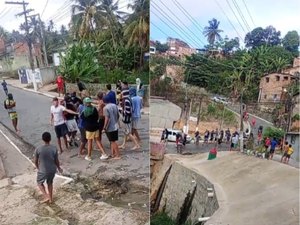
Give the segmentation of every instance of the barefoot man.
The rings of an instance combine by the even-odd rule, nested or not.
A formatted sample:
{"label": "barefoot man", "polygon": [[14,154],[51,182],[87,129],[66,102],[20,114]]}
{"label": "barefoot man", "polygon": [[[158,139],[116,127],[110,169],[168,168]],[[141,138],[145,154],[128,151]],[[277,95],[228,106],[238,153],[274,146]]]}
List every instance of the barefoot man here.
{"label": "barefoot man", "polygon": [[[61,173],[62,173],[62,169],[60,168],[60,164],[58,159],[58,155],[57,148],[54,146],[50,144],[51,138],[51,136],[49,132],[44,132],[42,135],[42,140],[44,141],[44,145],[41,146],[36,149],[35,154],[35,165],[38,170],[37,175],[37,181],[39,189],[40,189],[44,196],[44,200],[40,203],[44,203],[47,202],[52,203],[53,201],[53,180],[55,176],[55,174],[57,170]],[[47,194],[46,189],[44,183],[45,181],[47,184],[48,189],[48,193]]]}

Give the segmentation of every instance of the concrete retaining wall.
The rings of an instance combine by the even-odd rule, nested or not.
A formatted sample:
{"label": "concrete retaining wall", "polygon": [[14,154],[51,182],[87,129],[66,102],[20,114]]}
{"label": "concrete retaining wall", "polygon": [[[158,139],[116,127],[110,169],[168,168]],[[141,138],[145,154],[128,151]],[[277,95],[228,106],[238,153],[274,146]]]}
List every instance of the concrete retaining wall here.
{"label": "concrete retaining wall", "polygon": [[[153,170],[151,181],[151,204],[153,204],[159,195],[160,190],[166,173],[170,168],[170,172],[167,178],[160,201],[158,211],[164,211],[179,224],[183,224],[185,222],[192,222],[193,225],[200,217],[210,217],[219,207],[219,206],[213,184],[209,182],[206,178],[183,166],[174,159],[173,160],[172,155],[165,155],[164,160],[163,161],[159,161],[153,165],[151,169]],[[212,194],[212,197],[208,197],[208,193]]]}
{"label": "concrete retaining wall", "polygon": [[43,85],[49,84],[55,81],[56,80],[56,76],[54,67],[46,67],[44,68],[40,68],[40,71]]}

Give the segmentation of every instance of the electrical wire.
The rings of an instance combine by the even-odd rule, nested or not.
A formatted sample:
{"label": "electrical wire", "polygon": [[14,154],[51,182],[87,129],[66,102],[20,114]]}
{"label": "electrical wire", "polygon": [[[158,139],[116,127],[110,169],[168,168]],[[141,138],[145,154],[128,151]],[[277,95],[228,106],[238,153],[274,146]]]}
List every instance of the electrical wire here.
{"label": "electrical wire", "polygon": [[226,17],[228,21],[236,32],[238,36],[239,36],[242,41],[243,39],[243,38],[239,33],[236,28],[231,21],[227,15],[224,10],[219,3],[218,0],[214,0],[215,2],[221,10]]}
{"label": "electrical wire", "polygon": [[41,14],[41,19],[47,7],[49,0],[46,0],[46,3],[43,10]]}
{"label": "electrical wire", "polygon": [[[172,12],[163,2],[164,1],[159,0],[170,13],[179,21],[182,25],[188,29],[190,33],[196,37],[198,41],[199,40],[205,47],[205,43],[199,38],[198,37],[195,33],[196,32],[191,31],[189,27],[184,24],[181,20],[182,19],[179,19],[177,15]],[[154,1],[151,3],[155,4]]]}
{"label": "electrical wire", "polygon": [[250,12],[244,0],[242,0],[246,9],[249,16],[254,26],[256,27],[255,23],[254,22],[253,17],[252,17]]}
{"label": "electrical wire", "polygon": [[236,8],[238,13],[242,19],[243,22],[245,26],[248,30],[250,33],[251,29],[241,10],[239,6],[236,1],[237,0],[232,0],[233,3],[235,7]]}
{"label": "electrical wire", "polygon": [[246,34],[247,33],[244,28],[237,16],[234,11],[232,7],[231,6],[231,5],[228,0],[226,0],[227,3],[235,17],[242,29],[245,33]]}
{"label": "electrical wire", "polygon": [[[164,13],[160,13],[161,15],[175,27],[179,30],[181,30],[182,33],[186,35],[183,35],[189,38],[188,39],[193,43],[194,47],[198,46],[200,44],[198,43],[187,35],[186,34],[184,30],[175,23],[170,20],[169,18],[164,15]],[[178,32],[171,28],[170,27],[167,23],[152,10],[151,13],[152,13],[156,16],[165,24],[178,35],[179,35],[183,40],[187,38],[183,38]],[[156,6],[153,5],[156,10],[157,10]]]}

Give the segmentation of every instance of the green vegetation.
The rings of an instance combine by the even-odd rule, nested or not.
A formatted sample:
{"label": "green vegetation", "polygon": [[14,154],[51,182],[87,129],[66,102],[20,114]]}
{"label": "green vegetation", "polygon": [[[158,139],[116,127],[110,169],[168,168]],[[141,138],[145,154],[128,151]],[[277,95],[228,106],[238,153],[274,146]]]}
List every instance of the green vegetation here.
{"label": "green vegetation", "polygon": [[[170,218],[166,213],[162,212],[160,213],[158,213],[152,216],[151,215],[151,220],[150,224],[153,225],[177,225],[177,223]],[[184,223],[186,224],[182,224],[185,225],[191,225],[191,223],[189,222]]]}
{"label": "green vegetation", "polygon": [[237,121],[234,113],[231,111],[225,108],[223,104],[210,103],[201,115],[203,119],[210,120],[211,118],[216,119],[221,121],[222,120],[225,125],[231,125],[237,123]]}
{"label": "green vegetation", "polygon": [[292,117],[292,121],[299,121],[300,119],[300,114],[298,114],[300,113],[296,114]]}
{"label": "green vegetation", "polygon": [[285,133],[282,129],[278,128],[270,127],[268,127],[264,130],[263,135],[263,139],[265,139],[267,137],[272,138],[276,138],[278,140],[284,137]]}
{"label": "green vegetation", "polygon": [[[61,55],[62,64],[58,69],[67,81],[74,81],[77,76],[82,80],[88,82],[115,83],[120,79],[135,83],[135,79],[139,77],[145,85],[149,82],[149,65],[147,60],[145,60],[145,55],[149,50],[149,0],[135,0],[130,2],[126,7],[133,13],[125,13],[120,10],[118,1],[106,0],[73,0],[70,9],[72,12],[70,27],[69,31],[63,25],[58,31],[55,24],[51,21],[46,25],[42,22],[38,21],[35,17],[30,17],[29,25],[30,33],[29,37],[34,44],[42,43],[40,28],[44,29],[48,62],[52,63],[51,55],[56,52],[65,53]],[[4,37],[6,43],[26,41],[25,36],[16,31],[10,33],[5,31],[0,26],[0,37]],[[20,30],[24,30],[25,26],[21,23]]]}

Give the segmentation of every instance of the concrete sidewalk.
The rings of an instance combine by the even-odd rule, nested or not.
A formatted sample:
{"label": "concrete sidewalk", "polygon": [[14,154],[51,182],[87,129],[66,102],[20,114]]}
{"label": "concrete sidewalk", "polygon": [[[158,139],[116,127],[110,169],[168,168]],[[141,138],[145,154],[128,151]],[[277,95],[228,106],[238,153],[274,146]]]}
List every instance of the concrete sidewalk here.
{"label": "concrete sidewalk", "polygon": [[[36,91],[34,89],[27,87],[30,85],[26,84],[20,84],[22,83],[18,80],[13,79],[9,79],[5,81],[7,82],[7,84],[16,88],[22,89],[22,90],[31,92],[49,97],[50,98],[59,97],[58,93],[56,92],[51,91],[49,90],[53,90],[57,87],[56,86],[55,84],[49,84],[45,85]],[[150,111],[149,107],[144,107],[142,110],[142,114],[147,115],[151,114],[150,113]],[[63,98],[62,96],[61,98]]]}

